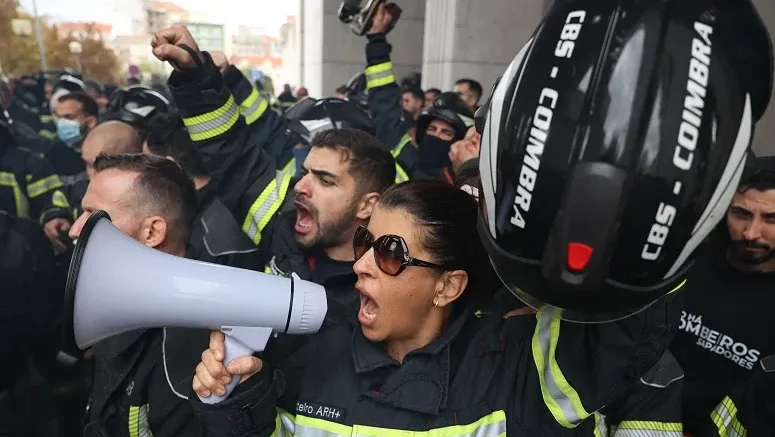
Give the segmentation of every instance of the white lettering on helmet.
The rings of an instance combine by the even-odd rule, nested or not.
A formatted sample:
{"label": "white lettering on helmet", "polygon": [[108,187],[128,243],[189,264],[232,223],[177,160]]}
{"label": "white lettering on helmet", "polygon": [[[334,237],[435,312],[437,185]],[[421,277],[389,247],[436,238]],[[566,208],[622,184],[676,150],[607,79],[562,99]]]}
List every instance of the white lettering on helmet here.
{"label": "white lettering on helmet", "polygon": [[[519,182],[513,204],[514,211],[509,223],[523,230],[526,225],[525,214],[529,211],[532,199],[532,193],[535,187],[544,147],[553,116],[553,113],[560,95],[556,90],[549,88],[544,88],[541,92],[533,120],[531,131],[519,176]],[[566,18],[565,23],[560,33],[560,39],[555,50],[555,56],[562,58],[571,58],[576,41],[579,36],[587,13],[582,10],[569,12]],[[557,76],[558,68],[552,66],[550,76],[553,80]]]}
{"label": "white lettering on helmet", "polygon": [[571,58],[575,47],[575,43],[580,33],[586,16],[586,12],[582,10],[574,11],[568,14],[564,25],[561,31],[560,41],[556,44],[555,55],[556,57],[565,58]]}
{"label": "white lettering on helmet", "polygon": [[540,93],[539,104],[535,112],[528,142],[519,176],[519,183],[513,205],[514,213],[510,221],[512,225],[524,229],[526,224],[524,214],[529,211],[532,198],[532,193],[535,187],[544,147],[553,116],[553,110],[556,106],[559,94],[555,89],[545,88]]}
{"label": "white lettering on helmet", "polygon": [[689,75],[686,88],[687,94],[684,100],[684,109],[682,113],[682,120],[679,130],[677,144],[674,151],[673,164],[681,170],[689,170],[692,165],[695,150],[698,142],[701,123],[707,95],[707,87],[709,82],[710,68],[711,44],[710,36],[713,32],[713,27],[699,22],[694,22],[694,28],[699,36],[692,39],[691,57],[689,68]]}
{"label": "white lettering on helmet", "polygon": [[[689,66],[689,74],[686,87],[687,94],[684,100],[684,107],[676,145],[674,151],[673,164],[681,170],[686,171],[692,169],[694,153],[698,142],[709,81],[711,46],[710,35],[714,32],[711,26],[695,21],[694,28],[698,36],[692,40],[691,55]],[[666,241],[673,221],[678,212],[676,207],[662,201],[659,205],[642,250],[641,258],[650,261],[657,260]],[[673,195],[679,195],[682,187],[678,180],[673,186]]]}

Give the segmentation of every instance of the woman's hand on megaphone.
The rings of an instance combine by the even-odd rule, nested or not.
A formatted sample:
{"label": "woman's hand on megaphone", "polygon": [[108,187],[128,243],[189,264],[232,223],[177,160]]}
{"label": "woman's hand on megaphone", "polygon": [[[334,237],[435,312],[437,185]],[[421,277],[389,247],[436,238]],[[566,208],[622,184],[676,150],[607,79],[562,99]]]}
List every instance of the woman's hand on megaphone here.
{"label": "woman's hand on megaphone", "polygon": [[222,397],[226,392],[226,386],[232,379],[233,375],[241,375],[240,382],[243,382],[251,376],[259,372],[263,366],[263,362],[259,358],[252,356],[239,357],[224,365],[225,347],[225,335],[220,331],[211,331],[209,348],[202,353],[202,360],[196,368],[196,373],[193,379],[193,390],[201,397],[208,397],[213,393]]}

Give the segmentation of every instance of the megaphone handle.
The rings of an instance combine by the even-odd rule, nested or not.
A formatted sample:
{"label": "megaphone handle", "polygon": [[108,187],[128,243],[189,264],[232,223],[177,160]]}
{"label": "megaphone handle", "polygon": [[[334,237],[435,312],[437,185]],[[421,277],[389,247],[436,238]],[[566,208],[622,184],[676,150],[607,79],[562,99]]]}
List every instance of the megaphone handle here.
{"label": "megaphone handle", "polygon": [[[237,340],[227,334],[225,337],[225,353],[224,364],[227,364],[237,357],[253,355],[254,351],[247,347]],[[212,394],[208,397],[204,398],[200,396],[199,397],[202,402],[208,404],[213,404],[218,403],[224,400],[229,396],[239,383],[241,376],[239,375],[234,375],[230,383],[226,385],[226,392],[224,396],[219,396]]]}

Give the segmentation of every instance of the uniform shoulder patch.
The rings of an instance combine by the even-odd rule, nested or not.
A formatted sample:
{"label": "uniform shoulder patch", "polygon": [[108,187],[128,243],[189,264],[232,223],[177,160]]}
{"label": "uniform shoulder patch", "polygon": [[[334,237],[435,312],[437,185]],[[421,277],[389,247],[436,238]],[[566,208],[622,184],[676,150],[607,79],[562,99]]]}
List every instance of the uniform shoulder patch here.
{"label": "uniform shoulder patch", "polygon": [[775,354],[762,358],[760,361],[760,364],[766,373],[775,372]]}
{"label": "uniform shoulder patch", "polygon": [[667,388],[671,384],[684,378],[684,373],[680,365],[670,351],[665,351],[661,358],[641,379],[642,384],[661,389]]}

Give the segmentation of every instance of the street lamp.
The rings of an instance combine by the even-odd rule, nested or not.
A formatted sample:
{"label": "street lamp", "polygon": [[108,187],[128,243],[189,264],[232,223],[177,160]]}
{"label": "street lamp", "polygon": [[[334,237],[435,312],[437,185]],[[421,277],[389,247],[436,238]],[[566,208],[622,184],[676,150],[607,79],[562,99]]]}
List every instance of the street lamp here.
{"label": "street lamp", "polygon": [[76,57],[77,69],[80,72],[82,72],[81,61],[80,56],[82,52],[82,44],[77,41],[71,41],[68,46],[70,53]]}

